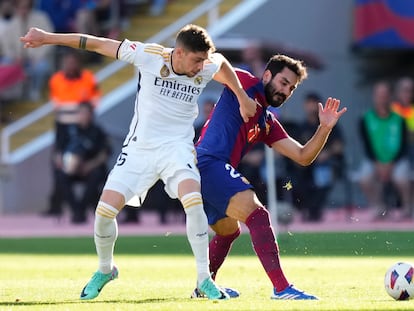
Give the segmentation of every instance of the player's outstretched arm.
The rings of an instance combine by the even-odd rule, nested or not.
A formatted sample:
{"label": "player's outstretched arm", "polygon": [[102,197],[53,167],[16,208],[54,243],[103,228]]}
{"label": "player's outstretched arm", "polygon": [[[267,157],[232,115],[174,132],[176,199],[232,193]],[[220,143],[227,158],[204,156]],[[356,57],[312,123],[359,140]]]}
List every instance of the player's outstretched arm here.
{"label": "player's outstretched arm", "polygon": [[25,48],[36,48],[45,45],[60,45],[75,48],[83,49],[96,52],[105,56],[116,58],[116,54],[121,41],[111,39],[84,34],[76,33],[51,33],[38,28],[32,27],[25,36],[19,38],[22,43],[23,43]]}
{"label": "player's outstretched arm", "polygon": [[331,131],[341,116],[346,112],[347,108],[345,107],[338,111],[340,103],[340,100],[329,97],[323,107],[321,103],[319,103],[319,118],[320,124],[313,136],[305,145],[302,145],[291,137],[277,141],[272,146],[272,148],[281,154],[304,166],[309,165],[313,162],[325,145]]}
{"label": "player's outstretched arm", "polygon": [[233,68],[230,64],[227,59],[223,57],[223,61],[220,70],[215,74],[214,79],[218,82],[225,84],[234,92],[238,100],[240,107],[240,112],[244,122],[248,122],[249,118],[255,115],[257,106],[255,100],[251,99],[247,94],[243,88],[241,83],[236,74]]}

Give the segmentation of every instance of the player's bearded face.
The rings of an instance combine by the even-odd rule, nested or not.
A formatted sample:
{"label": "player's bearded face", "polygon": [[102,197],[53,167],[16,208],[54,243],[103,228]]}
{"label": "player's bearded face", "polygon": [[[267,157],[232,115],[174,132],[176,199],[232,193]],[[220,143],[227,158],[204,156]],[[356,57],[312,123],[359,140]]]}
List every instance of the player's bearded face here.
{"label": "player's bearded face", "polygon": [[279,107],[291,96],[293,92],[296,88],[299,82],[298,77],[293,71],[285,67],[282,71],[278,72],[274,77],[270,77],[271,74],[269,70],[265,74],[268,82],[264,85],[264,90],[266,99],[269,105],[273,107]]}
{"label": "player's bearded face", "polygon": [[273,107],[280,107],[286,100],[288,96],[286,95],[280,90],[276,87],[275,78],[273,78],[264,86],[264,90],[267,103]]}

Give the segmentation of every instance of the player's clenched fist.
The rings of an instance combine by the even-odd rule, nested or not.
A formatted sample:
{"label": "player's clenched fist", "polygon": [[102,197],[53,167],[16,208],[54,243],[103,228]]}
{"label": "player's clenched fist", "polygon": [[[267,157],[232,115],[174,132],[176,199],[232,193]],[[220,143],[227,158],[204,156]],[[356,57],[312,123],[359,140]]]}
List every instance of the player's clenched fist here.
{"label": "player's clenched fist", "polygon": [[24,37],[20,37],[20,41],[24,43],[24,47],[27,48],[35,48],[43,45],[44,43],[45,34],[46,32],[40,29],[32,27],[27,33]]}
{"label": "player's clenched fist", "polygon": [[257,104],[255,100],[247,96],[246,96],[239,102],[240,108],[240,113],[244,121],[244,122],[248,122],[249,118],[254,116],[256,114]]}

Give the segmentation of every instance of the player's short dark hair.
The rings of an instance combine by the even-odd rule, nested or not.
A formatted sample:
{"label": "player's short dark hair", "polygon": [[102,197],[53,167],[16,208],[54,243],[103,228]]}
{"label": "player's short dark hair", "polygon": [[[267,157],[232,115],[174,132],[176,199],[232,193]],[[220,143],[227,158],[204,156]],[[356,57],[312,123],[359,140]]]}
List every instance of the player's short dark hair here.
{"label": "player's short dark hair", "polygon": [[277,54],[272,56],[269,60],[266,66],[265,70],[269,70],[273,77],[280,72],[286,67],[294,72],[298,77],[298,82],[300,82],[307,78],[307,70],[305,66],[301,60],[294,59],[286,55],[281,54]]}
{"label": "player's short dark hair", "polygon": [[305,101],[320,102],[322,101],[322,99],[320,95],[319,94],[319,93],[312,91],[308,92],[305,96]]}
{"label": "player's short dark hair", "polygon": [[188,24],[181,29],[177,35],[176,40],[176,46],[181,46],[185,49],[192,52],[214,52],[216,49],[214,44],[211,38],[205,29],[199,26],[192,24]]}

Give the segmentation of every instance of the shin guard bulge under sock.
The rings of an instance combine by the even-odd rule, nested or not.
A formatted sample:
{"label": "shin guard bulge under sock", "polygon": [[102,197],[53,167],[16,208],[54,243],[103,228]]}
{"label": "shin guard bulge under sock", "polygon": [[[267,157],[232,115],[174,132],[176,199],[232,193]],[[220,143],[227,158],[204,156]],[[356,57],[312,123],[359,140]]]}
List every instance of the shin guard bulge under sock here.
{"label": "shin guard bulge under sock", "polygon": [[95,212],[94,235],[94,239],[99,261],[99,271],[106,274],[112,271],[113,265],[113,254],[115,242],[117,238],[118,234],[118,228],[117,224],[116,217],[119,212],[118,210],[110,205],[103,202],[99,202],[97,208]]}
{"label": "shin guard bulge under sock", "polygon": [[212,239],[209,244],[209,249],[210,269],[211,275],[214,280],[218,270],[221,266],[228,254],[231,248],[233,242],[240,234],[240,230],[238,227],[237,231],[232,234],[224,236],[216,234]]}
{"label": "shin guard bulge under sock", "polygon": [[196,262],[198,278],[198,282],[201,282],[209,276],[208,246],[208,224],[206,215],[203,208],[203,204],[200,192],[193,192],[185,195],[181,198],[182,205],[186,214],[186,229],[188,240],[191,246]]}
{"label": "shin guard bulge under sock", "polygon": [[270,223],[269,212],[263,208],[259,208],[250,214],[246,221],[246,225],[249,229],[254,249],[274,287],[279,291],[285,289],[289,284],[285,277],[280,264],[279,252],[278,247],[273,230]]}

